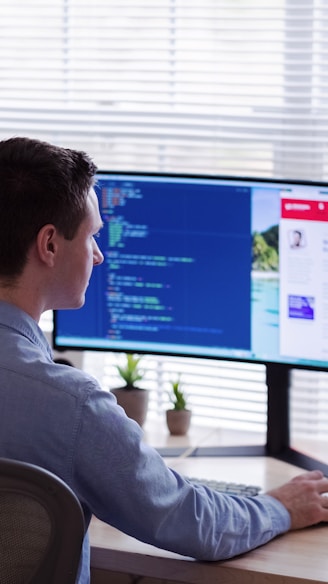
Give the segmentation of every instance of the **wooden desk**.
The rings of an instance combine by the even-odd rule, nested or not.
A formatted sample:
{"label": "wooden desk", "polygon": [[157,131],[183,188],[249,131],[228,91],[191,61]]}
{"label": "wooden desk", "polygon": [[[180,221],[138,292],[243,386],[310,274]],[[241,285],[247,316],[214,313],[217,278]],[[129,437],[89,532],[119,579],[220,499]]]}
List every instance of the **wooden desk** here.
{"label": "wooden desk", "polygon": [[[303,584],[328,582],[328,524],[285,534],[257,549],[231,560],[218,562],[200,562],[144,544],[108,526],[94,518],[90,527],[91,555],[91,566],[95,568],[192,584]],[[167,460],[168,465],[187,475],[261,484],[265,490],[275,487],[303,471],[298,468],[274,459],[263,457],[247,458],[243,457],[203,458],[183,458]]]}

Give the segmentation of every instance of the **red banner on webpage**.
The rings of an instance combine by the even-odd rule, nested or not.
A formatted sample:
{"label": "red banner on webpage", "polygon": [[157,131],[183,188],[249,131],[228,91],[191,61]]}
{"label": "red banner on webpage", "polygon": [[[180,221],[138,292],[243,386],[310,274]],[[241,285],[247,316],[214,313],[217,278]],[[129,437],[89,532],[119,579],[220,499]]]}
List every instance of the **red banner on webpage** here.
{"label": "red banner on webpage", "polygon": [[299,199],[281,199],[281,219],[291,219],[313,221],[319,221],[324,222],[328,221],[328,202],[326,201],[309,200]]}

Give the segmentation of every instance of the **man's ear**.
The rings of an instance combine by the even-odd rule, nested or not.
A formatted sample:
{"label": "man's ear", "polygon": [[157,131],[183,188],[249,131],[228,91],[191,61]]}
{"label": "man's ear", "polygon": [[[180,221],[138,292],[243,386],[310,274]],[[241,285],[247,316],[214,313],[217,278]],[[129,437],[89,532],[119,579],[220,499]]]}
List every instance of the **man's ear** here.
{"label": "man's ear", "polygon": [[58,234],[57,230],[53,224],[47,224],[42,227],[38,233],[36,242],[39,259],[50,267],[54,265],[56,254],[58,250]]}

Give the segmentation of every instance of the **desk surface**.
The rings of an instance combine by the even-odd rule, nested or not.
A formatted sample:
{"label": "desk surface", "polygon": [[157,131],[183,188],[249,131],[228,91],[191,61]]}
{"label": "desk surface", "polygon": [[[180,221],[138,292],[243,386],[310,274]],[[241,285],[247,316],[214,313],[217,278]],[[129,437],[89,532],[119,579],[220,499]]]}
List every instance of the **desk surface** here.
{"label": "desk surface", "polygon": [[[243,584],[299,584],[328,582],[328,556],[327,552],[328,534],[328,525],[323,525],[285,534],[257,549],[231,560],[218,562],[200,562],[144,544],[116,530],[94,518],[90,526],[91,556],[91,566],[96,568],[195,584],[230,584],[243,582]],[[265,491],[286,481],[303,471],[298,468],[274,459],[263,457],[181,458],[167,460],[168,465],[186,475],[210,478],[219,478],[230,481],[239,481],[261,485]]]}

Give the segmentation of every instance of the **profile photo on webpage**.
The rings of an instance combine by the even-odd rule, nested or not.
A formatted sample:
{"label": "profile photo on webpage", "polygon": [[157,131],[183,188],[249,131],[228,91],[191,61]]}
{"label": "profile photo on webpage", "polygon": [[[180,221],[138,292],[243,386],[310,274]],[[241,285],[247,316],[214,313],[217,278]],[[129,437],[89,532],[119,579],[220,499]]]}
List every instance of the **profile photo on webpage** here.
{"label": "profile photo on webpage", "polygon": [[289,231],[289,244],[291,249],[297,249],[305,247],[305,234],[303,230],[299,229],[294,229]]}

